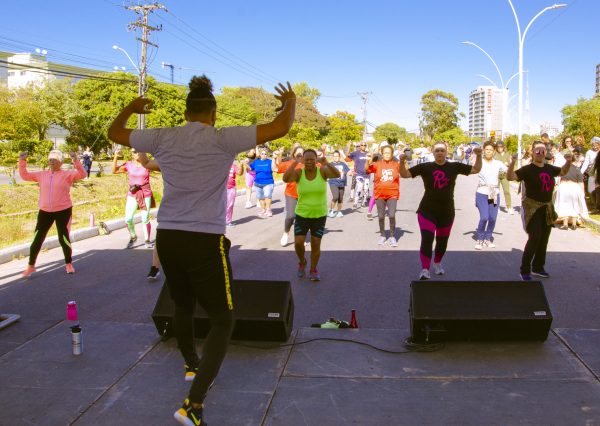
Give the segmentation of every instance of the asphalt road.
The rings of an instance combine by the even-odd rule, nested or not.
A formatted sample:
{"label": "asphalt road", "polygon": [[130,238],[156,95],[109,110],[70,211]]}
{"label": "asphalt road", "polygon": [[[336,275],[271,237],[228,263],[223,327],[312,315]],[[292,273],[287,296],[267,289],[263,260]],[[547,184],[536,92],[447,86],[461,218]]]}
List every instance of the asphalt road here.
{"label": "asphalt road", "polygon": [[[273,217],[264,219],[258,218],[256,208],[244,209],[245,196],[238,196],[234,211],[234,228],[228,230],[227,236],[232,240],[231,258],[235,278],[291,281],[296,304],[295,327],[301,327],[323,321],[332,316],[342,319],[349,319],[351,309],[356,309],[360,326],[375,328],[409,328],[408,306],[410,281],[416,279],[420,270],[419,253],[420,236],[415,211],[423,193],[422,180],[402,180],[397,215],[397,235],[400,247],[378,246],[378,220],[367,221],[366,208],[355,211],[346,207],[344,218],[327,219],[327,231],[322,242],[322,254],[319,266],[322,281],[318,283],[296,278],[297,263],[292,243],[285,247],[280,246],[284,217],[283,187],[277,187],[274,194]],[[550,238],[546,268],[553,276],[544,280],[546,293],[554,315],[553,327],[596,328],[600,325],[600,281],[595,267],[600,249],[600,236],[587,230],[569,231],[554,229]],[[501,210],[494,235],[496,249],[474,250],[474,232],[479,217],[474,204],[474,194],[477,180],[475,176],[459,176],[456,190],[456,218],[443,264],[446,271],[445,280],[518,280],[519,264],[526,238],[518,214],[510,215]],[[74,243],[76,274],[74,280],[93,281],[100,285],[104,281],[138,282],[143,285],[150,262],[151,252],[141,246],[133,250],[124,250],[129,236],[122,230],[111,234]],[[25,267],[25,259],[0,265],[0,286],[20,279],[19,272]],[[52,271],[60,266],[62,255],[59,248],[40,255],[38,265],[43,272],[45,263]],[[513,192],[513,204],[519,205],[517,193]]]}

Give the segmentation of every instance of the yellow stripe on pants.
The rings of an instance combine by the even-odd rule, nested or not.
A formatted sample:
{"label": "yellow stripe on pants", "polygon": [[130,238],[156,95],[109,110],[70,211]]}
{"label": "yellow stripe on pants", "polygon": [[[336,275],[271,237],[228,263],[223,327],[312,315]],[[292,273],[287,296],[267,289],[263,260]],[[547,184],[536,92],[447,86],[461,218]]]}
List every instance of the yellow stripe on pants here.
{"label": "yellow stripe on pants", "polygon": [[225,236],[221,235],[220,240],[220,250],[224,273],[226,294],[228,307],[229,310],[233,310],[233,303],[231,293],[231,288],[229,276],[229,272],[227,263],[227,259],[224,246],[224,240]]}

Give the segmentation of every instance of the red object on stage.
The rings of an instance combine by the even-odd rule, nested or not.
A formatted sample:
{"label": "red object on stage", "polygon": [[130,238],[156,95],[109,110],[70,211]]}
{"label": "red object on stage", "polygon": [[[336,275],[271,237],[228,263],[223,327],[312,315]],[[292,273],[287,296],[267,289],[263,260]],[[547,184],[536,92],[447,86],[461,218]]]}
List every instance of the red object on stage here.
{"label": "red object on stage", "polygon": [[351,315],[350,328],[359,328],[358,325],[356,317],[356,312],[354,309],[351,311]]}

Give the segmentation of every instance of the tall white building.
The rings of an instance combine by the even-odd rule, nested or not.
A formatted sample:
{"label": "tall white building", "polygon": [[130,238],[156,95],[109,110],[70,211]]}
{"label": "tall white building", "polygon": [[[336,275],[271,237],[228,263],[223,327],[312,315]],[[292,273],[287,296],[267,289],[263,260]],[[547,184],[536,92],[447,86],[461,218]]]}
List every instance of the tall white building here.
{"label": "tall white building", "polygon": [[503,138],[506,133],[506,107],[508,96],[508,89],[502,89],[492,86],[479,86],[469,94],[469,135],[473,138],[477,138],[483,140],[489,139],[492,131],[495,132],[495,136],[496,140]]}

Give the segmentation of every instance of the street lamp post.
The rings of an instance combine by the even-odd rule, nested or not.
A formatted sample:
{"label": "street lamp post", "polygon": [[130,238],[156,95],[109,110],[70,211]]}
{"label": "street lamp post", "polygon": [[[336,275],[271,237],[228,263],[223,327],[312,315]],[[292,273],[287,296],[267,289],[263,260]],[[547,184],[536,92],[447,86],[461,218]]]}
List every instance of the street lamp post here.
{"label": "street lamp post", "polygon": [[[505,84],[502,74],[499,69],[496,63],[489,53],[475,43],[470,41],[463,41],[462,44],[470,45],[478,49],[485,54],[488,59],[492,62],[498,74],[501,83],[500,88],[502,91],[502,135],[506,134],[507,95],[507,91],[509,82],[514,78],[514,74]],[[481,74],[476,75],[485,79],[491,83],[494,87],[498,88],[498,86],[493,80],[486,76]]]}
{"label": "street lamp post", "polygon": [[[137,71],[139,76],[138,81],[138,96],[140,97],[144,95],[144,82],[145,78],[144,74],[140,69],[135,63],[125,49],[122,48],[116,45],[113,45],[112,48],[116,50],[119,50],[124,53],[132,65]],[[142,114],[138,114],[138,129],[145,129],[145,116]]]}
{"label": "street lamp post", "polygon": [[537,18],[547,11],[568,6],[565,4],[556,4],[547,7],[542,10],[530,20],[522,34],[519,20],[515,9],[511,0],[508,0],[516,22],[518,32],[519,44],[518,74],[519,80],[518,103],[518,163],[521,164],[522,154],[522,126],[523,104],[523,53],[525,37],[530,27]]}

